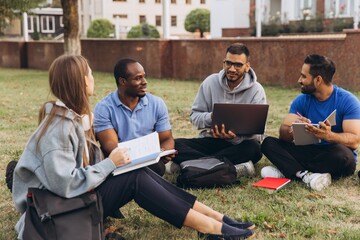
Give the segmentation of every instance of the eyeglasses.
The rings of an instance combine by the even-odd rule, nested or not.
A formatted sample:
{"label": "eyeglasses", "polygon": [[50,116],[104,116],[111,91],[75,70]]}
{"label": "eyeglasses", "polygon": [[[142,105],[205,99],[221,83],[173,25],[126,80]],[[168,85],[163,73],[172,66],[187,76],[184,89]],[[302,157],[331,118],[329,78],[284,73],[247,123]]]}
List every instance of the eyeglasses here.
{"label": "eyeglasses", "polygon": [[223,62],[224,64],[227,68],[231,68],[231,66],[234,66],[235,69],[241,69],[245,64],[246,63],[236,62],[232,62],[228,60],[224,60]]}

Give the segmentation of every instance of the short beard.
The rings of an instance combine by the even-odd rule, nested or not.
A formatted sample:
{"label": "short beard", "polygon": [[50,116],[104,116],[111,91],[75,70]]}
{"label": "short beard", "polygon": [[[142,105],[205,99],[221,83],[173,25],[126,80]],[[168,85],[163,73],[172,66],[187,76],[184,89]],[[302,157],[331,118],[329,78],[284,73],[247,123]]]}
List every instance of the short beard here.
{"label": "short beard", "polygon": [[226,74],[226,79],[229,83],[230,82],[234,83],[240,80],[243,80],[245,76],[245,72],[242,76],[237,75],[235,75],[239,77],[236,79],[229,79],[227,76]]}
{"label": "short beard", "polygon": [[233,83],[239,80],[241,78],[234,79],[236,80],[226,78],[228,82],[232,82]]}
{"label": "short beard", "polygon": [[311,85],[307,86],[306,87],[301,89],[301,92],[304,94],[313,94],[316,90],[315,86],[314,85],[314,80]]}
{"label": "short beard", "polygon": [[139,99],[143,98],[146,94],[146,93],[142,95],[138,95],[136,96],[140,98]]}

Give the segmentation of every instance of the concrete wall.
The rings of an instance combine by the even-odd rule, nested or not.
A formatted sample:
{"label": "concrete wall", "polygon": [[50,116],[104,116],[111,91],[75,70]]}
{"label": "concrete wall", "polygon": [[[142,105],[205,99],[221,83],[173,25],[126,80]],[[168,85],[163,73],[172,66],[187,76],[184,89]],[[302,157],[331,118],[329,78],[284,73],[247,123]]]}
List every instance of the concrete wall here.
{"label": "concrete wall", "polygon": [[[251,54],[250,62],[258,76],[260,82],[266,84],[289,86],[297,86],[297,82],[304,59],[308,54],[316,53],[328,56],[335,61],[337,69],[334,79],[335,83],[352,90],[360,90],[360,84],[358,80],[360,76],[360,31],[348,30],[341,34],[333,35],[278,37],[255,38],[251,37],[245,38],[229,38],[212,40],[204,39],[180,40],[82,40],[82,54],[88,59],[93,70],[97,71],[112,72],[115,62],[119,59],[125,57],[135,58],[144,66],[148,77],[161,78],[167,78],[202,81],[208,75],[219,71],[222,67],[222,61],[225,55],[225,50],[233,42],[243,42],[249,47]],[[29,68],[46,70],[54,59],[63,53],[63,42],[18,42],[0,41],[0,67]]]}

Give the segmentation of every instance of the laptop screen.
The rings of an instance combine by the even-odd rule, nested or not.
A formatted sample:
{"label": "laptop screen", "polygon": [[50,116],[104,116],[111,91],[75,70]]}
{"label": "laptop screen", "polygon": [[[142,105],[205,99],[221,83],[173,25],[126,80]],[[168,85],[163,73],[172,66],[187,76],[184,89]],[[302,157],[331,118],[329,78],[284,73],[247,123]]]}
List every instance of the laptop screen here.
{"label": "laptop screen", "polygon": [[239,104],[219,103],[215,103],[214,106],[213,113],[212,128],[214,128],[216,124],[220,130],[221,123],[225,125],[225,130],[228,131],[230,130],[236,134],[239,135],[264,134],[266,122],[269,106],[268,104]]}

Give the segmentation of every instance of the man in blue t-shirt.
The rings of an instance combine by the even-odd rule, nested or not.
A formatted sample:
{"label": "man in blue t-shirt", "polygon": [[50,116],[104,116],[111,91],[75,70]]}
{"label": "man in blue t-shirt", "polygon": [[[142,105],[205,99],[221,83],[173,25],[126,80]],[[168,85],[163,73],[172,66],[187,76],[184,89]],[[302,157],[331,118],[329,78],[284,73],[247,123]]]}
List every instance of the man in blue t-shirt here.
{"label": "man in blue t-shirt", "polygon": [[[107,155],[121,142],[130,140],[147,135],[155,131],[159,133],[159,137],[160,145],[163,150],[174,149],[174,141],[171,130],[167,107],[162,99],[147,92],[147,82],[143,66],[135,60],[131,59],[120,59],[114,67],[114,75],[117,89],[104,98],[95,106],[94,115],[94,128],[96,136],[100,143],[104,154]],[[156,164],[149,167],[161,176],[165,173],[165,163],[171,160],[175,155],[168,155]]]}
{"label": "man in blue t-shirt", "polygon": [[[311,189],[319,191],[331,184],[331,178],[335,179],[353,174],[355,170],[357,158],[356,150],[360,143],[360,103],[357,97],[351,93],[337,86],[332,83],[332,78],[335,72],[335,65],[333,61],[326,57],[314,54],[306,57],[303,64],[300,77],[298,81],[301,87],[302,94],[296,97],[290,107],[289,113],[284,119],[279,131],[279,139],[272,137],[268,137],[263,141],[261,149],[264,154],[276,167],[269,166],[265,167],[261,170],[262,177],[283,177],[299,179],[305,182]],[[295,145],[293,142],[293,134],[292,123],[299,122],[307,123],[305,127],[306,131],[312,134],[322,141],[318,144],[302,145]],[[328,120],[321,122],[336,109],[336,125],[332,126]],[[320,127],[317,127],[309,123],[318,123]]]}

